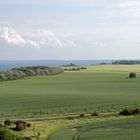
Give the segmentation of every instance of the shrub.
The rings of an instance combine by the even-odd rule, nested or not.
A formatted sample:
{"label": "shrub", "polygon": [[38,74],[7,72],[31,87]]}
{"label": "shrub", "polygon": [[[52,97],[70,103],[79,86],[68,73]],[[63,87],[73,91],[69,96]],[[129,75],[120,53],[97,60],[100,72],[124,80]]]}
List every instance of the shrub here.
{"label": "shrub", "polygon": [[31,123],[27,123],[27,127],[31,127]]}
{"label": "shrub", "polygon": [[23,140],[25,139],[15,134],[9,130],[5,128],[0,128],[0,140]]}
{"label": "shrub", "polygon": [[126,109],[122,110],[119,114],[119,115],[123,115],[127,116],[131,114],[130,113],[128,109]]}
{"label": "shrub", "polygon": [[15,122],[16,127],[15,130],[17,131],[21,131],[25,129],[26,129],[27,125],[27,123],[25,121],[19,120]]}
{"label": "shrub", "polygon": [[37,134],[39,137],[41,135],[39,131]]}
{"label": "shrub", "polygon": [[91,113],[91,116],[98,116],[99,114],[95,111]]}
{"label": "shrub", "polygon": [[80,117],[84,117],[85,116],[83,112],[82,114],[81,112]]}
{"label": "shrub", "polygon": [[128,110],[130,109],[125,109],[119,112],[119,115],[129,116],[130,115],[134,115],[140,113],[140,111],[137,107],[136,109],[132,109]]}
{"label": "shrub", "polygon": [[81,70],[88,69],[86,67],[82,67],[80,68]]}
{"label": "shrub", "polygon": [[73,118],[75,117],[69,116],[67,117],[66,118],[66,119],[71,120],[75,119]]}
{"label": "shrub", "polygon": [[4,127],[3,126],[0,122],[0,127]]}
{"label": "shrub", "polygon": [[0,80],[3,81],[7,80],[5,73],[0,73]]}
{"label": "shrub", "polygon": [[131,72],[129,75],[129,78],[136,78],[136,73]]}
{"label": "shrub", "polygon": [[4,122],[5,127],[6,126],[10,126],[13,122],[8,119],[7,118]]}
{"label": "shrub", "polygon": [[136,114],[140,113],[140,110],[138,108],[133,110],[132,114]]}

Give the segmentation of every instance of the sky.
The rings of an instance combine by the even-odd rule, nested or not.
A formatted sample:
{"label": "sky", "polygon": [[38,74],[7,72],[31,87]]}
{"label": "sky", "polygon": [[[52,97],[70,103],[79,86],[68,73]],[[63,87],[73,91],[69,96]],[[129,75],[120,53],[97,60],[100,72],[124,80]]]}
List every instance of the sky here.
{"label": "sky", "polygon": [[0,2],[0,60],[68,60],[98,60],[121,59],[140,59],[140,0],[6,0],[2,1],[2,0]]}

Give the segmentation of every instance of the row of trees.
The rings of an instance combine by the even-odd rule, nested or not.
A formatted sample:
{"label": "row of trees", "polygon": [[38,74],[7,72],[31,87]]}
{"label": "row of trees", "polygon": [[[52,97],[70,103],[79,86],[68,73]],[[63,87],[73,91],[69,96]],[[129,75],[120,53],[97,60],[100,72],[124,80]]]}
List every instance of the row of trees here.
{"label": "row of trees", "polygon": [[62,70],[67,71],[78,71],[88,69],[85,67],[74,67],[72,68],[68,67],[70,68],[65,68]]}
{"label": "row of trees", "polygon": [[41,75],[52,75],[62,73],[63,71],[61,68],[57,67],[49,67],[41,66],[38,66],[34,67],[24,67],[16,68],[9,70],[5,72],[0,72],[0,81],[13,80],[15,80],[30,76]]}
{"label": "row of trees", "polygon": [[115,60],[117,61],[113,61],[112,64],[115,65],[129,65],[140,64],[140,61],[138,60]]}

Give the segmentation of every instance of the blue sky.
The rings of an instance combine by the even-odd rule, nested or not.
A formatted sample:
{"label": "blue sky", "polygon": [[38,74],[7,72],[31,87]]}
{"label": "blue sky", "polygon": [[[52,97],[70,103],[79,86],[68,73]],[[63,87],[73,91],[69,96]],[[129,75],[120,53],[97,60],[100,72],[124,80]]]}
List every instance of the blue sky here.
{"label": "blue sky", "polygon": [[0,2],[0,60],[22,60],[45,59],[57,59],[61,60],[76,59],[94,60],[105,59],[140,59],[140,54],[139,56],[140,48],[140,0],[26,0],[22,1],[16,0],[5,0]]}

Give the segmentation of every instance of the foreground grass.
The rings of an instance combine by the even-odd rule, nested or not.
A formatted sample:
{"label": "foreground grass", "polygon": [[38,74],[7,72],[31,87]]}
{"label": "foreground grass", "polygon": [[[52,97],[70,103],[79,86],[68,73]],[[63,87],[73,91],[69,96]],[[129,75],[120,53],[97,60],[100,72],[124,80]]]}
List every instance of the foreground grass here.
{"label": "foreground grass", "polygon": [[72,128],[66,128],[59,131],[52,135],[48,140],[94,140],[129,140],[140,139],[140,132],[139,134],[140,128],[139,126],[140,122],[140,117],[138,116],[136,117],[131,118],[116,120],[105,121],[98,123],[92,123],[84,125],[80,125],[76,127]]}
{"label": "foreground grass", "polygon": [[[84,127],[84,126],[92,124],[92,125],[97,123],[106,122],[106,123],[112,121],[118,120],[131,119],[131,118],[134,119],[137,117],[133,116],[118,116],[111,114],[108,115],[103,113],[104,114],[100,114],[100,116],[96,117],[91,117],[87,115],[87,116],[83,118],[79,118],[75,117],[74,119],[58,118],[48,119],[45,120],[45,119],[42,120],[41,118],[37,120],[31,119],[30,122],[32,125],[32,127],[25,130],[19,133],[21,135],[28,137],[32,137],[33,140],[35,139],[31,136],[34,136],[38,134],[39,131],[40,135],[40,140],[49,140],[55,137],[56,140],[57,136],[57,132],[58,134],[60,130],[64,131],[71,130],[76,126],[80,126],[79,125]],[[68,135],[64,135],[65,139],[66,140],[67,136]],[[60,137],[61,140],[62,136],[62,134]]]}

